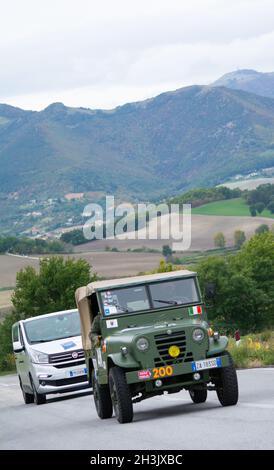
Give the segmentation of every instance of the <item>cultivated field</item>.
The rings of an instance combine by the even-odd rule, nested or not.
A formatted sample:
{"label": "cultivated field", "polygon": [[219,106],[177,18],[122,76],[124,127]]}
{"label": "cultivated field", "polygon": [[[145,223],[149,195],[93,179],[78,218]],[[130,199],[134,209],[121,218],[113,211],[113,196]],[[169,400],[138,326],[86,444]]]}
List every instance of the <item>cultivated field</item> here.
{"label": "cultivated field", "polygon": [[[123,253],[93,252],[91,253],[76,253],[72,255],[64,255],[65,258],[72,257],[76,259],[82,258],[86,259],[93,268],[93,270],[103,277],[116,277],[129,275],[133,275],[142,271],[147,271],[156,267],[160,260],[161,256],[160,254],[142,253]],[[0,287],[15,286],[16,274],[19,270],[24,268],[29,265],[34,267],[37,270],[39,266],[39,258],[36,259],[24,257],[19,257],[4,255],[0,255]],[[7,292],[0,292],[0,297],[3,293],[3,298],[8,296]]]}
{"label": "cultivated field", "polygon": [[10,305],[10,301],[13,290],[6,290],[4,291],[0,291],[0,309],[4,308]]}
{"label": "cultivated field", "polygon": [[[193,214],[207,215],[230,216],[250,216],[249,206],[245,202],[242,198],[234,198],[236,199],[224,200],[208,203],[204,205],[194,208],[192,211]],[[269,210],[265,209],[259,216],[262,217],[270,218],[274,219],[274,215]]]}
{"label": "cultivated field", "polygon": [[[172,240],[152,240],[136,239],[134,240],[99,240],[82,245],[76,248],[78,251],[71,255],[64,255],[65,258],[72,257],[77,259],[82,258],[86,259],[93,269],[99,275],[108,278],[132,275],[153,269],[158,265],[162,257],[161,252],[163,244],[168,244],[172,247]],[[226,237],[227,246],[233,246],[233,235],[235,230],[243,230],[248,239],[254,234],[255,230],[260,224],[265,223],[272,227],[274,220],[262,217],[248,217],[226,216],[211,215],[211,216],[194,214],[192,217],[192,224],[191,228],[192,236],[192,241],[190,251],[204,251],[214,248],[214,236],[217,232],[222,231]],[[1,288],[14,287],[16,280],[16,273],[27,266],[32,266],[37,270],[39,266],[39,256],[29,258],[20,256],[0,255],[0,307],[9,304],[10,295],[12,291],[1,291]],[[143,247],[143,246],[160,251],[157,253],[144,253],[127,252],[128,249],[134,249]],[[121,252],[104,251],[107,244],[110,248],[118,248]],[[151,222],[155,229],[159,228],[159,220]],[[163,219],[164,224],[169,224],[169,217]]]}
{"label": "cultivated field", "polygon": [[[235,230],[243,230],[248,238],[252,236],[259,225],[264,224],[268,224],[270,228],[274,223],[273,219],[262,217],[241,216],[201,215],[192,213],[191,222],[191,227],[192,239],[190,251],[201,251],[214,248],[214,236],[217,232],[222,231],[226,237],[227,246],[233,246],[233,236]],[[104,250],[107,245],[110,248],[117,248],[123,251],[130,249],[140,248],[144,246],[151,249],[156,249],[161,251],[164,244],[172,244],[171,240],[156,239],[152,240],[139,239],[131,240],[116,240],[97,240],[77,247],[77,252],[87,252],[93,250]],[[168,216],[163,216],[163,225],[166,226],[170,221]],[[152,223],[154,235],[157,229],[155,219]],[[144,235],[144,230],[140,230],[137,234]],[[144,254],[145,258],[148,255]],[[159,230],[159,220],[158,223]]]}

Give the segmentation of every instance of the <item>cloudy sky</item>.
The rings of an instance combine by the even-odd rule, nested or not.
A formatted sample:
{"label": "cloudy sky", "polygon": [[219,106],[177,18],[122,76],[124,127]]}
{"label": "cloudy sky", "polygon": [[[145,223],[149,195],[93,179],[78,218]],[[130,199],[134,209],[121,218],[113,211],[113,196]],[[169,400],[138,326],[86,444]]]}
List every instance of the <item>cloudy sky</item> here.
{"label": "cloudy sky", "polygon": [[27,109],[42,109],[52,102],[61,101],[70,106],[80,106],[94,108],[111,108],[126,102],[139,100],[156,95],[161,92],[193,84],[207,84],[227,72],[240,68],[253,68],[260,71],[274,71],[274,0],[23,0],[0,0],[0,101]]}

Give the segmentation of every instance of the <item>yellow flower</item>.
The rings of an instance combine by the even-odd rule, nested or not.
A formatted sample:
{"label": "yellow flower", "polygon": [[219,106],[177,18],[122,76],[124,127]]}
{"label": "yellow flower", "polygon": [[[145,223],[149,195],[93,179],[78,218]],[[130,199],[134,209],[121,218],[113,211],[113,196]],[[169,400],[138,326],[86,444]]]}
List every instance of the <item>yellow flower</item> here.
{"label": "yellow flower", "polygon": [[259,342],[255,342],[254,345],[254,349],[257,351],[261,349],[261,344]]}

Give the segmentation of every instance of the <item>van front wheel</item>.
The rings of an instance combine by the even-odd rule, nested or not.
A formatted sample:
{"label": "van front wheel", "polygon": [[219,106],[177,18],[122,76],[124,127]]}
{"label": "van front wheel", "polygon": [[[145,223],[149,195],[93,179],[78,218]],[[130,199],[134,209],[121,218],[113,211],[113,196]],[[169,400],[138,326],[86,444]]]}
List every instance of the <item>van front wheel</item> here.
{"label": "van front wheel", "polygon": [[44,394],[39,394],[36,389],[35,385],[32,378],[30,378],[32,388],[33,392],[34,403],[37,405],[45,404],[46,402],[46,395]]}
{"label": "van front wheel", "polygon": [[19,380],[21,391],[22,391],[23,399],[25,404],[30,404],[34,402],[34,395],[29,393],[25,392],[22,386],[21,379],[19,376]]}
{"label": "van front wheel", "polygon": [[128,423],[132,421],[133,417],[133,408],[132,399],[129,387],[127,383],[124,371],[119,367],[116,366],[110,369],[109,378],[110,393],[115,413],[117,420],[121,423]]}

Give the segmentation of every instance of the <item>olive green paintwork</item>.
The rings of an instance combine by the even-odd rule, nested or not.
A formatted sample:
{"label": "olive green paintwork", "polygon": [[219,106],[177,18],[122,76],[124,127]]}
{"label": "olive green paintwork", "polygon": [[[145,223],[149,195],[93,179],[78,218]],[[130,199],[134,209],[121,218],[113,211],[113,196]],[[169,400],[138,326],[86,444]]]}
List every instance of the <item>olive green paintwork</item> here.
{"label": "olive green paintwork", "polygon": [[[86,358],[90,369],[95,366],[98,382],[103,385],[108,383],[108,372],[110,367],[114,365],[121,367],[125,370],[127,381],[136,393],[139,391],[146,395],[150,395],[156,392],[154,383],[153,370],[157,364],[154,360],[160,356],[155,341],[155,335],[169,335],[171,345],[176,345],[176,336],[184,334],[186,342],[186,355],[182,362],[178,362],[175,358],[172,362],[172,375],[163,379],[164,384],[161,390],[167,390],[171,388],[190,388],[194,385],[204,384],[210,382],[210,375],[214,369],[204,370],[199,381],[195,382],[193,376],[192,362],[214,357],[221,357],[222,367],[228,366],[228,357],[222,354],[228,345],[228,339],[223,335],[216,342],[208,334],[208,328],[206,308],[201,299],[201,293],[199,302],[194,304],[202,306],[202,314],[190,316],[189,311],[189,306],[170,306],[144,312],[114,315],[117,322],[117,327],[107,327],[108,317],[104,317],[98,289],[97,295],[101,313],[100,321],[102,336],[106,351],[99,348],[94,351],[86,351]],[[136,348],[136,341],[143,336],[149,341],[149,349],[143,353]],[[202,342],[195,342],[192,337],[193,330],[198,327],[202,328],[205,334]],[[137,371],[147,371],[147,378],[141,380]],[[198,282],[195,273],[191,277],[195,278],[197,287],[200,294]],[[123,355],[121,348],[127,347],[127,354]]]}

